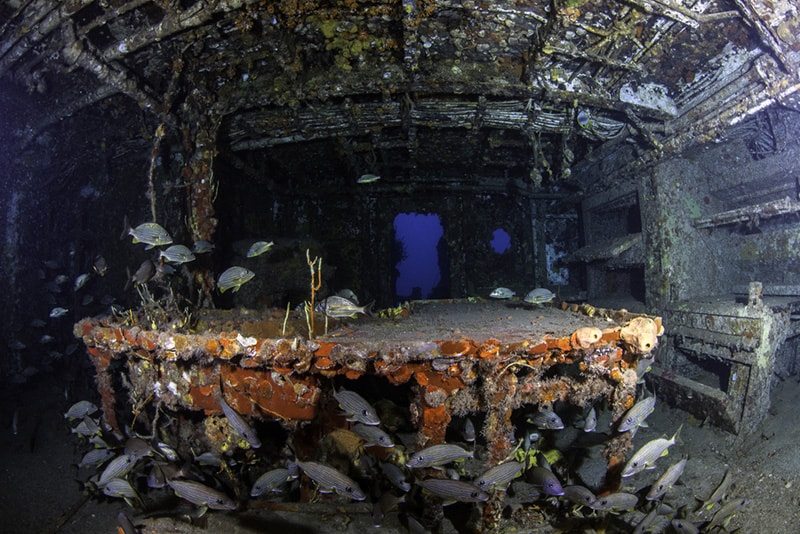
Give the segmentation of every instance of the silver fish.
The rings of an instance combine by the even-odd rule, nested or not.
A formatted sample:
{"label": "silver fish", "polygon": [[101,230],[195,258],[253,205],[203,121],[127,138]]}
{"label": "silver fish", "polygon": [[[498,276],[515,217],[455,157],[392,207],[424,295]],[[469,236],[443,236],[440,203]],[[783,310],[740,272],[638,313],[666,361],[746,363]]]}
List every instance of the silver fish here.
{"label": "silver fish", "polygon": [[656,399],[655,395],[639,401],[626,412],[621,421],[618,428],[618,432],[624,432],[631,431],[633,436],[638,428],[654,410]]}
{"label": "silver fish", "polygon": [[308,477],[312,479],[324,491],[334,491],[338,494],[359,501],[365,500],[366,496],[355,481],[333,468],[326,465],[315,462],[305,462],[297,461],[296,463]]}
{"label": "silver fish", "polygon": [[360,315],[370,315],[371,309],[374,304],[374,301],[364,306],[360,306],[345,298],[336,295],[332,295],[315,305],[315,311],[322,313],[332,318],[342,318],[347,317],[354,318]]}
{"label": "silver fish", "polygon": [[525,302],[538,305],[550,302],[554,300],[556,296],[549,290],[545,288],[537,288],[530,291],[524,298]]}
{"label": "silver fish", "polygon": [[172,243],[172,238],[163,227],[155,223],[144,223],[128,231],[128,235],[132,236],[132,241],[134,244],[139,243],[144,243],[147,245],[146,249],[150,249],[156,246],[168,245]]}
{"label": "silver fish", "polygon": [[462,431],[462,435],[465,441],[469,443],[473,443],[476,438],[476,430],[474,424],[470,418],[465,418],[464,425]]}
{"label": "silver fish", "polygon": [[632,532],[632,534],[641,534],[645,533],[658,515],[659,507],[655,505],[636,526]]}
{"label": "silver fish", "polygon": [[406,473],[398,466],[389,462],[381,462],[380,467],[387,479],[397,488],[404,492],[408,492],[411,488],[411,483],[407,480]]}
{"label": "silver fish", "polygon": [[60,307],[54,307],[50,312],[49,317],[54,318],[58,318],[64,316],[70,311],[66,308]]}
{"label": "silver fish", "polygon": [[87,415],[90,415],[96,412],[98,408],[95,404],[87,400],[82,400],[73,404],[64,415],[64,419],[75,419],[82,418]]}
{"label": "silver fish", "polygon": [[103,493],[108,496],[117,498],[136,499],[138,500],[138,495],[128,481],[122,478],[113,478],[108,480],[103,487]]}
{"label": "silver fish", "polygon": [[233,289],[233,292],[237,292],[241,286],[251,280],[255,275],[255,273],[243,267],[237,266],[233,266],[224,271],[219,277],[216,285],[222,294],[229,289]]}
{"label": "silver fish", "polygon": [[352,428],[353,432],[365,441],[365,446],[378,446],[386,448],[391,448],[395,446],[390,436],[384,431],[377,426],[371,425],[367,425],[363,423],[356,423]]}
{"label": "silver fish", "polygon": [[274,243],[275,242],[257,241],[250,246],[246,254],[246,258],[251,258],[259,256],[268,251],[273,247]]}
{"label": "silver fish", "polygon": [[72,429],[72,433],[87,437],[90,436],[98,435],[102,432],[100,428],[94,420],[87,416],[84,416],[81,422]]}
{"label": "silver fish", "polygon": [[282,488],[290,478],[289,470],[284,468],[278,468],[266,472],[259,477],[254,483],[249,494],[253,497],[257,497],[265,493],[278,493],[282,492]]}
{"label": "silver fish", "polygon": [[473,453],[453,444],[438,444],[419,451],[411,455],[406,463],[406,467],[415,468],[436,467],[461,459],[469,458],[473,457]]}
{"label": "silver fish", "polygon": [[253,449],[261,447],[261,442],[254,428],[245,421],[220,395],[219,402],[222,410],[231,427],[247,441]]}
{"label": "silver fish", "polygon": [[95,273],[102,277],[107,273],[108,269],[108,265],[106,259],[101,255],[97,255],[94,259],[92,267]]}
{"label": "silver fish", "polygon": [[584,419],[583,432],[593,432],[596,430],[597,420],[597,416],[596,411],[594,407],[592,407]]}
{"label": "silver fish", "polygon": [[89,280],[92,275],[85,273],[80,275],[75,279],[74,284],[74,291],[80,290]]}
{"label": "silver fish", "polygon": [[381,179],[379,175],[367,173],[368,174],[362,174],[357,180],[357,184],[364,184],[373,183]]}
{"label": "silver fish", "polygon": [[334,398],[338,401],[339,405],[346,415],[348,421],[356,421],[368,425],[375,426],[380,424],[380,420],[374,407],[358,394],[354,392],[343,389],[334,393]]}
{"label": "silver fish", "polygon": [[220,468],[223,464],[222,459],[217,455],[209,451],[207,451],[195,456],[194,457],[194,461],[200,465]]}
{"label": "silver fish", "polygon": [[624,492],[619,492],[597,497],[596,501],[590,506],[593,510],[614,511],[631,510],[637,505],[639,498],[637,495]]}
{"label": "silver fish", "polygon": [[190,249],[184,245],[179,244],[177,245],[173,245],[160,252],[159,257],[169,262],[180,264],[187,263],[195,260],[196,258]]}
{"label": "silver fish", "polygon": [[415,484],[446,501],[473,502],[483,502],[489,500],[489,494],[470,483],[456,480],[442,479],[427,479],[423,480],[418,480]]}
{"label": "silver fish", "polygon": [[209,253],[215,249],[215,245],[207,240],[198,240],[193,243],[192,250],[195,254],[202,254]]}
{"label": "silver fish", "polygon": [[658,438],[650,441],[643,446],[629,459],[624,468],[621,477],[629,477],[645,469],[652,469],[656,460],[662,456],[666,455],[668,448],[674,445],[682,427],[682,424],[670,439]]}
{"label": "silver fish", "polygon": [[489,295],[489,297],[497,299],[508,299],[516,295],[516,293],[510,289],[505,287],[498,287],[492,291]]}
{"label": "silver fish", "polygon": [[551,410],[541,410],[532,417],[528,418],[527,422],[535,426],[540,429],[551,430],[559,430],[564,428],[564,424],[560,417],[556,413]]}
{"label": "silver fish", "polygon": [[138,460],[148,456],[152,456],[154,452],[153,448],[143,439],[136,437],[132,437],[125,442],[124,453],[132,456]]}
{"label": "silver fish", "polygon": [[167,444],[162,442],[157,442],[157,452],[169,461],[172,462],[176,462],[180,459],[178,454],[172,447]]}
{"label": "silver fish", "polygon": [[224,493],[192,480],[172,480],[168,479],[167,483],[173,490],[177,496],[190,502],[196,505],[218,510],[233,510],[237,508],[237,503]]}
{"label": "silver fish", "polygon": [[637,362],[636,372],[637,378],[637,384],[644,383],[644,375],[652,369],[652,365],[656,357],[652,356],[647,358],[640,358]]}
{"label": "silver fish", "polygon": [[477,479],[472,483],[478,488],[484,490],[489,489],[496,486],[500,488],[505,488],[515,478],[520,475],[525,468],[525,464],[514,461],[510,461],[496,465],[485,472]]}
{"label": "silver fish", "polygon": [[591,506],[597,498],[588,488],[578,485],[563,486],[564,497],[574,503],[580,506]]}
{"label": "silver fish", "polygon": [[724,498],[728,491],[733,481],[730,469],[728,469],[725,473],[722,480],[709,497],[709,498],[704,501],[696,511],[702,513],[710,509]]}
{"label": "silver fish", "polygon": [[97,482],[97,487],[104,487],[110,480],[123,477],[132,470],[135,465],[137,460],[135,456],[126,454],[122,454],[110,462],[101,474]]}
{"label": "silver fish", "polygon": [[736,513],[749,504],[749,499],[743,497],[729,501],[723,505],[710,522],[704,528],[704,532],[711,532],[715,528],[723,525]]}
{"label": "silver fish", "polygon": [[83,456],[81,461],[78,465],[78,467],[90,467],[99,465],[116,455],[113,451],[105,448],[96,448],[89,451]]}
{"label": "silver fish", "polygon": [[535,485],[541,487],[544,492],[548,495],[555,496],[560,496],[564,495],[564,491],[559,479],[548,469],[540,466],[536,466],[529,469],[527,475],[530,482]]}
{"label": "silver fish", "polygon": [[646,496],[646,499],[651,501],[659,498],[665,494],[677,481],[684,471],[687,460],[685,458],[670,466],[662,475],[651,487]]}

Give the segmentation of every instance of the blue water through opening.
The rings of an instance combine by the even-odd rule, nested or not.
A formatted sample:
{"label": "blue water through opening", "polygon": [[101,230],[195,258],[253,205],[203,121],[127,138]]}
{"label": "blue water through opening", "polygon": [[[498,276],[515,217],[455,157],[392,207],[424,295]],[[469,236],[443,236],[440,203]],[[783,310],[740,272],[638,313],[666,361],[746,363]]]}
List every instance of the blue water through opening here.
{"label": "blue water through opening", "polygon": [[439,267],[438,246],[444,232],[439,216],[435,214],[402,213],[395,216],[394,225],[395,239],[402,245],[403,256],[396,266],[398,273],[395,286],[395,294],[399,300],[410,299],[424,299],[430,297],[434,288],[441,282],[441,275]]}
{"label": "blue water through opening", "polygon": [[493,237],[490,244],[494,252],[500,255],[510,249],[511,240],[509,235],[503,228],[499,228],[493,231]]}

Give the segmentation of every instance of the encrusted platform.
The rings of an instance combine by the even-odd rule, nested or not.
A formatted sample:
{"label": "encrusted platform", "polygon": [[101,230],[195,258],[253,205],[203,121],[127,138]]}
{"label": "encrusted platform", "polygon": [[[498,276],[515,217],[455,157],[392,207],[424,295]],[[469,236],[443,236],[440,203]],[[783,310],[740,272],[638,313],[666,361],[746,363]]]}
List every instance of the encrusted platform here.
{"label": "encrusted platform", "polygon": [[[323,318],[317,317],[317,335],[309,339],[306,321],[294,316],[284,323],[285,311],[205,311],[196,317],[193,331],[151,330],[113,318],[86,318],[75,325],[75,334],[82,338],[94,363],[106,421],[117,429],[132,418],[116,406],[128,405],[137,414],[150,402],[178,413],[204,411],[206,416],[220,414],[218,398],[221,384],[227,401],[237,412],[253,419],[280,419],[291,432],[298,429],[297,420],[319,424],[329,410],[334,381],[353,380],[348,386],[358,390],[359,380],[384,381],[387,397],[393,387],[404,388],[410,420],[416,429],[416,446],[444,442],[448,424],[454,416],[478,415],[487,449],[487,464],[493,465],[506,458],[511,449],[514,432],[511,413],[520,408],[552,408],[557,402],[580,408],[605,398],[615,420],[632,405],[637,381],[636,366],[639,358],[653,350],[662,331],[661,318],[563,303],[557,307],[532,307],[517,301],[418,301],[405,308],[393,319],[370,317],[331,321],[325,334]],[[630,443],[629,433],[614,434],[606,443],[609,473],[616,475]],[[223,447],[210,425],[205,426],[207,441]],[[373,403],[380,399],[365,394]],[[121,369],[123,380],[115,375]]]}

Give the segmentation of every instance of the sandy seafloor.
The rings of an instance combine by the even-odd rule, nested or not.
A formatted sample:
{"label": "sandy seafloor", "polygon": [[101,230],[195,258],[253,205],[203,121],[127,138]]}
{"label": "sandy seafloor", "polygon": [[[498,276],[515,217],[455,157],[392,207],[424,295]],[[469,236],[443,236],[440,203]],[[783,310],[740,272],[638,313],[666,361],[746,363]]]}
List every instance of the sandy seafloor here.
{"label": "sandy seafloor", "polygon": [[[795,376],[776,384],[772,393],[772,409],[762,425],[745,436],[738,437],[704,425],[684,412],[669,408],[666,402],[659,402],[647,428],[641,429],[635,439],[636,448],[655,437],[671,435],[682,422],[682,443],[672,448],[670,455],[658,461],[656,470],[644,472],[624,481],[624,489],[644,488],[670,464],[685,455],[689,460],[681,484],[671,490],[664,502],[678,506],[696,503],[694,496],[707,497],[721,479],[726,469],[731,469],[735,484],[730,493],[732,497],[747,497],[750,503],[730,521],[727,530],[745,533],[796,533],[800,527],[800,378]],[[118,500],[84,496],[75,465],[82,455],[76,439],[70,434],[62,415],[71,402],[64,399],[63,386],[56,385],[54,378],[15,392],[7,390],[3,393],[2,435],[0,439],[0,533],[75,534],[116,532],[116,514],[127,506]],[[373,527],[367,504],[349,505],[343,500],[304,510],[279,512],[248,509],[234,513],[211,512],[204,527],[190,525],[179,517],[142,518],[138,512],[130,510],[144,533],[199,532],[253,533],[260,532],[298,533],[361,532],[407,532],[395,513],[389,514],[381,530]],[[643,514],[636,512],[594,524],[580,532],[629,532],[623,520],[637,521]],[[563,532],[550,525],[511,522],[505,525],[501,532]],[[654,524],[651,532],[672,532],[663,517]],[[11,411],[19,409],[18,435],[11,433]],[[444,522],[441,532],[456,532],[451,523]]]}

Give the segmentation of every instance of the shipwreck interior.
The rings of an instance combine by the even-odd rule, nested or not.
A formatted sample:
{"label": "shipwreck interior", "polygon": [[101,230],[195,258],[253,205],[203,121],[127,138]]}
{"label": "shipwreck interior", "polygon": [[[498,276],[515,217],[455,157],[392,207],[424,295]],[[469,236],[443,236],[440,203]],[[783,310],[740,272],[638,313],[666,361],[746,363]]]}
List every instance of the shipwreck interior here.
{"label": "shipwreck interior", "polygon": [[[800,372],[800,8],[795,1],[721,0],[542,1],[400,0],[267,1],[261,0],[0,0],[0,190],[2,381],[7,397],[43,381],[54,381],[70,400],[81,394],[100,408],[71,420],[71,430],[96,449],[122,451],[127,438],[139,437],[155,447],[118,478],[124,490],[93,481],[95,494],[129,501],[135,511],[167,493],[205,509],[277,510],[290,504],[358,506],[338,486],[320,481],[312,462],[322,462],[363,485],[368,503],[381,502],[390,477],[366,489],[380,461],[402,467],[413,452],[437,444],[460,442],[473,448],[460,476],[468,481],[512,457],[521,463],[519,483],[538,488],[531,466],[553,461],[555,471],[599,492],[618,489],[634,436],[611,431],[598,464],[573,466],[552,427],[531,428],[531,414],[553,410],[574,428],[595,408],[604,425],[617,425],[644,390],[735,436],[754,431],[769,411],[772,384]],[[447,520],[461,533],[536,523],[576,527],[575,518],[525,505],[559,495],[522,488],[452,496],[421,488],[444,475],[429,467],[412,470],[422,486],[386,506],[404,528],[416,521],[439,532]],[[206,451],[217,467],[196,478],[223,496],[188,496],[180,474],[153,491],[143,481],[164,464],[196,459]],[[396,446],[384,449],[356,435],[341,392],[356,391],[375,408]],[[249,499],[250,487],[260,473],[299,460],[303,473],[284,494]],[[264,442],[260,448],[236,422],[243,419]],[[467,421],[478,430],[470,439],[460,433]],[[17,428],[12,409],[2,423]]]}

